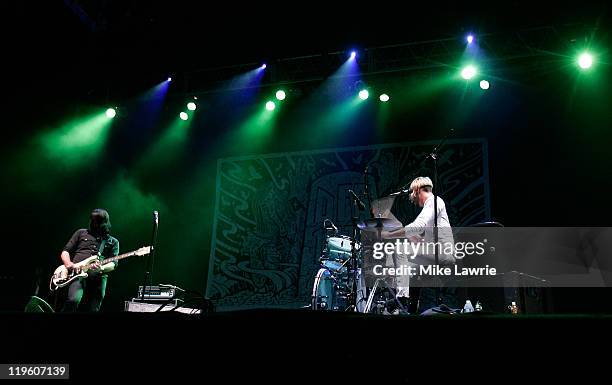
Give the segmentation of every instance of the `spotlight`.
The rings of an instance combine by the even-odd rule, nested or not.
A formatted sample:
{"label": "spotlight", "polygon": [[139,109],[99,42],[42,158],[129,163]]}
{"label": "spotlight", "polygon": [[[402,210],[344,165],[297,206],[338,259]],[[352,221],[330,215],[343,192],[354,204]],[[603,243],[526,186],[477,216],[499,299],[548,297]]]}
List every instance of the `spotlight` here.
{"label": "spotlight", "polygon": [[188,110],[192,111],[196,110],[197,106],[196,107],[196,103],[192,102],[189,102],[187,105]]}
{"label": "spotlight", "polygon": [[262,69],[266,69],[267,65],[264,63],[263,63],[260,68]]}
{"label": "spotlight", "polygon": [[489,89],[490,85],[488,81],[486,80],[481,80],[479,84],[481,89],[485,90]]}
{"label": "spotlight", "polygon": [[578,63],[581,69],[588,69],[592,66],[593,62],[593,58],[591,54],[585,52],[580,55],[578,59]]}
{"label": "spotlight", "polygon": [[111,119],[115,117],[116,115],[116,110],[113,108],[108,108],[105,113],[108,118]]}
{"label": "spotlight", "polygon": [[473,40],[474,40],[474,36],[471,34],[469,35],[468,35],[466,39],[468,44],[472,44]]}
{"label": "spotlight", "polygon": [[364,89],[359,92],[359,98],[363,100],[366,100],[369,96],[369,92],[365,89]]}
{"label": "spotlight", "polygon": [[286,98],[286,94],[285,91],[281,90],[278,90],[276,93],[276,98],[280,101],[284,100]]}
{"label": "spotlight", "polygon": [[356,51],[352,51],[350,54],[350,59],[355,59],[356,55]]}
{"label": "spotlight", "polygon": [[268,111],[272,111],[274,110],[276,106],[274,102],[272,101],[268,101],[265,106]]}
{"label": "spotlight", "polygon": [[379,100],[382,102],[386,102],[389,101],[390,98],[389,97],[387,94],[382,94],[379,96]]}
{"label": "spotlight", "polygon": [[476,69],[473,65],[469,65],[465,67],[464,67],[461,72],[461,76],[465,79],[468,80],[472,78],[476,75],[477,70]]}
{"label": "spotlight", "polygon": [[179,115],[180,119],[185,121],[188,120],[188,114],[185,112],[181,112]]}
{"label": "spotlight", "polygon": [[169,82],[173,81],[172,80],[172,77],[168,77],[167,80]]}

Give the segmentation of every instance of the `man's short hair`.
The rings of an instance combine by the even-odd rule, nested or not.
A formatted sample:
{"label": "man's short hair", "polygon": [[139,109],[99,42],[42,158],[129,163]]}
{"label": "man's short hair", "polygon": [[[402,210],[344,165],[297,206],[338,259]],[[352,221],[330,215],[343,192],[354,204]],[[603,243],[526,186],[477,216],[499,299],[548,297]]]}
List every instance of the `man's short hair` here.
{"label": "man's short hair", "polygon": [[427,190],[425,191],[431,192],[433,187],[433,183],[429,177],[417,177],[411,182],[410,186],[410,190],[413,191],[418,190],[423,188]]}

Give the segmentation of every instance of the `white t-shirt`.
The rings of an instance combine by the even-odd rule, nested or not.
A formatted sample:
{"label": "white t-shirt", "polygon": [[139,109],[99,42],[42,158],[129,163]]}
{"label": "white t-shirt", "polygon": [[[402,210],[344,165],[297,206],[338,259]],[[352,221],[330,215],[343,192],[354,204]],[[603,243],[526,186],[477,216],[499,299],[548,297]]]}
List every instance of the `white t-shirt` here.
{"label": "white t-shirt", "polygon": [[[406,237],[417,235],[424,233],[424,240],[427,242],[433,242],[434,240],[433,234],[434,220],[434,204],[433,195],[431,195],[425,202],[422,210],[414,221],[404,227],[406,232]],[[454,243],[451,227],[444,201],[438,195],[437,200],[437,206],[438,240],[442,243],[449,242]]]}

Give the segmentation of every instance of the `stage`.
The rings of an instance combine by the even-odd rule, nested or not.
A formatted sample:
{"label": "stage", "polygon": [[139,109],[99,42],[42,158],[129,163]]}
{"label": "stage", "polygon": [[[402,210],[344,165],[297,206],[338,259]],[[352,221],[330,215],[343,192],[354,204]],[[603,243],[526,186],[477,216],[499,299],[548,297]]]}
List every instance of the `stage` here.
{"label": "stage", "polygon": [[[514,368],[571,346],[588,342],[601,331],[598,342],[603,344],[610,335],[604,331],[612,316],[594,315],[498,315],[476,314],[446,316],[383,316],[301,310],[260,310],[225,312],[199,316],[174,313],[147,314],[129,313],[104,314],[0,313],[0,321],[3,326],[2,360],[7,363],[69,363],[71,379],[95,377],[90,371],[99,367],[100,362],[111,361],[112,373],[95,373],[96,379],[116,378],[119,372],[142,379],[177,378],[259,378],[271,381],[292,382],[299,378],[341,374],[350,378],[382,377],[407,379],[424,371],[415,374],[414,368],[450,369],[457,364],[459,358],[480,367],[479,357],[493,359],[493,365],[509,365]],[[498,352],[496,356],[489,356],[493,348]]]}
{"label": "stage", "polygon": [[[612,136],[609,5],[602,3],[563,7],[516,1],[481,4],[385,4],[300,4],[300,12],[263,3],[246,10],[231,4],[219,12],[209,2],[6,2],[6,112],[0,153],[3,253],[0,275],[0,381],[4,363],[70,364],[70,379],[118,380],[126,372],[141,379],[233,383],[238,376],[252,383],[341,383],[348,378],[374,377],[377,384],[396,377],[413,382],[419,373],[428,381],[526,379],[529,367],[559,374],[570,368],[590,369],[608,356],[583,349],[585,341],[606,348],[612,314],[612,229],[607,209],[612,191],[610,146]],[[496,362],[494,377],[480,375],[488,359]],[[431,314],[442,303],[455,312]],[[542,362],[554,356],[553,366]]]}

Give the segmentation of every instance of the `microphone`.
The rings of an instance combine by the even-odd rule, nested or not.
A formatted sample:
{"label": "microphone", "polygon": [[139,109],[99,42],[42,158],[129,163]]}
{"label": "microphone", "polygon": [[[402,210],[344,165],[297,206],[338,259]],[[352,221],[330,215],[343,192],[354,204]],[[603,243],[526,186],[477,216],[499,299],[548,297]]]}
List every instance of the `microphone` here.
{"label": "microphone", "polygon": [[390,194],[388,195],[390,196],[396,196],[410,194],[411,192],[411,190],[405,189],[403,188],[399,191],[394,192]]}
{"label": "microphone", "polygon": [[353,199],[357,204],[360,212],[365,210],[365,205],[353,191],[349,189],[348,191],[351,195]]}
{"label": "microphone", "polygon": [[155,224],[158,224],[159,218],[159,216],[158,211],[153,211],[153,217]]}
{"label": "microphone", "polygon": [[325,229],[329,229],[330,228],[325,225],[327,223],[331,224],[330,225],[330,226],[334,231],[336,234],[338,231],[338,229],[333,222],[329,219],[325,219],[324,222],[324,227]]}

